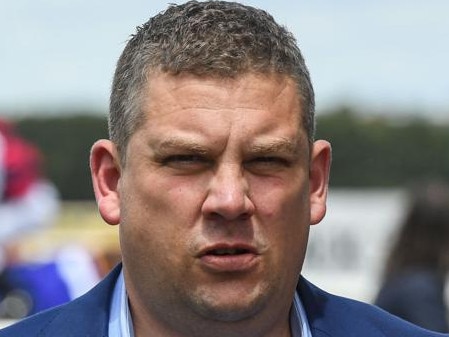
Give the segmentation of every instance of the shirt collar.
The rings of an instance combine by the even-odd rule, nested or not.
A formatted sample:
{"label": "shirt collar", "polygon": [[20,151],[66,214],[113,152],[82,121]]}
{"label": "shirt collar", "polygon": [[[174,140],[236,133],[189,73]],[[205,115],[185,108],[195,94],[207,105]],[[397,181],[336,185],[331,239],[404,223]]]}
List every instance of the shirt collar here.
{"label": "shirt collar", "polygon": [[[134,337],[134,334],[132,320],[129,309],[128,299],[124,282],[123,271],[121,271],[114,288],[111,304],[109,320],[108,335],[110,337]],[[312,337],[304,307],[297,292],[295,292],[293,303],[290,313],[290,324],[292,333],[292,337]]]}
{"label": "shirt collar", "polygon": [[125,287],[123,273],[123,269],[120,273],[115,285],[112,297],[109,320],[108,333],[108,337],[134,337],[134,334],[132,320],[129,309],[127,293]]}
{"label": "shirt collar", "polygon": [[304,307],[300,298],[298,292],[295,292],[293,303],[290,313],[290,321],[291,333],[292,337],[312,337],[311,331],[308,322],[306,313]]}

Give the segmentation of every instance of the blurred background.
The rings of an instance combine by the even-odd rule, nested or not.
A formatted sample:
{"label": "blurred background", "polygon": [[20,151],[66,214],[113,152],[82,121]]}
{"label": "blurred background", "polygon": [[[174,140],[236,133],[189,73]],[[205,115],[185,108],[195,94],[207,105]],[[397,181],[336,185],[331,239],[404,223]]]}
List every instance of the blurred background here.
{"label": "blurred background", "polygon": [[[408,1],[404,0],[365,2],[350,0],[335,1],[325,0],[294,2],[285,0],[269,1],[243,1],[266,10],[295,34],[308,64],[316,92],[317,110],[317,137],[330,140],[333,145],[333,163],[328,213],[322,224],[312,228],[310,247],[304,269],[305,276],[328,291],[373,303],[381,285],[384,264],[406,212],[408,188],[419,181],[438,179],[449,180],[449,42],[449,2],[445,0]],[[106,119],[109,91],[116,61],[135,27],[167,6],[167,1],[32,0],[0,1],[0,118],[13,124],[18,135],[38,149],[43,159],[41,173],[57,190],[57,207],[46,225],[34,231],[26,230],[7,240],[2,266],[13,271],[4,281],[10,284],[25,279],[26,287],[40,289],[53,278],[62,286],[55,302],[62,302],[81,293],[97,282],[119,259],[117,229],[104,224],[96,210],[88,166],[89,148],[96,139],[107,137]],[[19,294],[0,305],[6,318],[29,314],[32,298]],[[31,286],[26,277],[38,273],[43,276]],[[10,314],[6,308],[11,302],[15,311]],[[6,226],[5,219],[0,218],[0,226]]]}

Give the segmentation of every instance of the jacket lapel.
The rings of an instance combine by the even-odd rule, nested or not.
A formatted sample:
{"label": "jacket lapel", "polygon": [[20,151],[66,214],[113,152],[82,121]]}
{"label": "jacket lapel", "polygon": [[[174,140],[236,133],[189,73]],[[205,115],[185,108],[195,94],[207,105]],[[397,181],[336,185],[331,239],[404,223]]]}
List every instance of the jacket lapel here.
{"label": "jacket lapel", "polygon": [[384,336],[367,320],[357,319],[359,312],[354,306],[347,305],[345,301],[336,296],[331,295],[313,285],[301,276],[297,289],[304,306],[313,337],[349,337],[372,336]]}
{"label": "jacket lapel", "polygon": [[113,291],[116,281],[121,269],[121,263],[113,269],[113,270],[107,277],[85,295],[78,298],[59,312],[47,326],[40,336],[52,336],[77,337],[81,336],[90,337],[107,337],[108,333],[109,315],[109,309]]}

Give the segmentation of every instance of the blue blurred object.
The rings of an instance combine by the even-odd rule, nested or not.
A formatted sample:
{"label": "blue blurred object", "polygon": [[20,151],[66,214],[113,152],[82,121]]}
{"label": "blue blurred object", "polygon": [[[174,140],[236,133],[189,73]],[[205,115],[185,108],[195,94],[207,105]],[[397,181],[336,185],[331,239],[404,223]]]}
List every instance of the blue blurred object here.
{"label": "blue blurred object", "polygon": [[[30,315],[49,308],[69,301],[70,297],[67,285],[58,271],[57,263],[53,262],[44,263],[22,264],[10,266],[4,271],[5,279],[9,285],[11,293],[21,294],[28,298],[29,308],[26,315]],[[7,292],[4,297],[8,296]]]}

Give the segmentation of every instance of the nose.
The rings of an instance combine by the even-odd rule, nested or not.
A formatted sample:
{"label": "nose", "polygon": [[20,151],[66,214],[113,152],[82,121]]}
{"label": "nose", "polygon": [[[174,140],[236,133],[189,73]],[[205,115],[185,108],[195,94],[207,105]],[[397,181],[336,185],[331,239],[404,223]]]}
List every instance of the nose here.
{"label": "nose", "polygon": [[217,169],[210,181],[207,195],[202,206],[202,213],[208,218],[221,218],[227,220],[242,220],[250,218],[254,214],[255,206],[249,196],[249,187],[246,179],[240,166],[236,165],[228,164]]}

